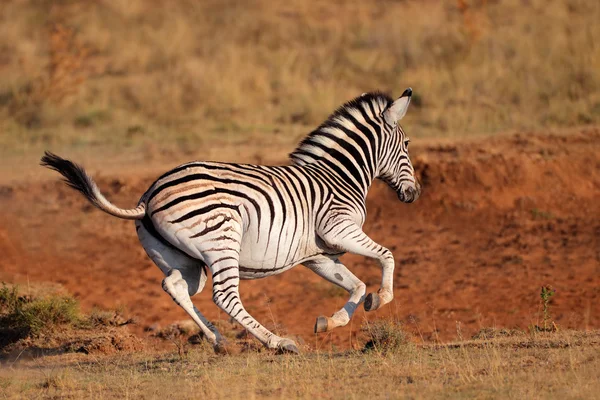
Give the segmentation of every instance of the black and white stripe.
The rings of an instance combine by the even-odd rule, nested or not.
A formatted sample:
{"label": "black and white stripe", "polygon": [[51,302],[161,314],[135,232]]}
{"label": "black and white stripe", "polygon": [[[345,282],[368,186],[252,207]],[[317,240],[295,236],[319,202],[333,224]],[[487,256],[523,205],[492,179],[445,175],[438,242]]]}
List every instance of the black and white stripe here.
{"label": "black and white stripe", "polygon": [[[349,291],[351,297],[345,307],[330,318],[320,316],[314,329],[321,332],[346,324],[359,304],[364,301],[366,310],[373,310],[392,300],[393,257],[389,251],[371,240],[361,229],[366,217],[366,194],[373,180],[379,177],[397,192],[400,200],[410,202],[415,201],[421,191],[408,155],[408,139],[397,121],[405,115],[412,91],[408,88],[396,102],[382,93],[367,93],[343,105],[320,126],[306,137],[290,155],[293,164],[285,166],[270,166],[209,162],[190,162],[163,174],[141,198],[138,207],[132,210],[122,210],[108,202],[82,168],[48,152],[41,163],[60,172],[71,186],[79,190],[98,207],[118,217],[137,219],[138,235],[148,254],[167,276],[162,287],[190,314],[216,346],[221,343],[221,336],[191,303],[190,296],[201,290],[206,280],[206,267],[212,273],[213,301],[268,346],[297,352],[293,341],[275,336],[248,314],[239,297],[239,279],[256,279],[280,273],[301,263],[325,278]],[[378,259],[384,270],[380,291],[365,296],[365,285],[337,260],[346,251]]]}

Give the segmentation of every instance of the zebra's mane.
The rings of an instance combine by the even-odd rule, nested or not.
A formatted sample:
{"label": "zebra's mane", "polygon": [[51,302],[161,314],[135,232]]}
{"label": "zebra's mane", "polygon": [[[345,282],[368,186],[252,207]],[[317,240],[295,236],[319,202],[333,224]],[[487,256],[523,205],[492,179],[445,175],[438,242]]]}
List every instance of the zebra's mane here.
{"label": "zebra's mane", "polygon": [[[361,115],[361,111],[373,119],[373,111],[378,114],[382,112],[393,103],[393,99],[387,94],[380,92],[370,92],[364,94],[349,101],[344,104],[336,110],[316,129],[310,133],[302,140],[294,151],[288,155],[293,163],[301,165],[307,164],[316,161],[327,153],[322,148],[327,138],[331,138],[333,131],[338,140],[350,140],[339,125],[355,125],[352,121],[357,120],[365,125],[364,119]],[[310,157],[305,157],[306,153],[310,154]]]}

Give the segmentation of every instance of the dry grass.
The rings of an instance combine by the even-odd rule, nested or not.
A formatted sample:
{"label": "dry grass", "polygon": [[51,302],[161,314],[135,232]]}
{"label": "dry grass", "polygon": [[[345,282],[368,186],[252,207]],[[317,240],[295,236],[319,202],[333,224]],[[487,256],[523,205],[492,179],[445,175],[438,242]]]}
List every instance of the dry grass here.
{"label": "dry grass", "polygon": [[463,398],[594,398],[600,391],[599,332],[566,332],[527,337],[472,341],[447,346],[427,347],[411,346],[395,352],[349,352],[345,353],[307,352],[299,356],[276,356],[272,354],[249,352],[233,356],[216,355],[204,348],[190,351],[185,358],[169,353],[140,353],[117,357],[111,356],[97,357],[70,355],[27,361],[0,369],[0,383],[5,398],[39,397],[96,398],[248,398]]}
{"label": "dry grass", "polygon": [[337,105],[367,90],[382,89],[397,94],[409,85],[415,89],[414,105],[405,122],[413,136],[456,136],[519,129],[600,123],[600,2],[580,0],[500,0],[329,2],[314,3],[298,0],[282,3],[256,0],[252,2],[135,0],[127,1],[81,1],[11,0],[0,4],[0,72],[0,146],[14,150],[28,146],[68,144],[77,148],[112,143],[122,147],[147,140],[199,145],[202,141],[231,140],[240,137],[295,141],[326,117]]}
{"label": "dry grass", "polygon": [[[118,327],[129,322],[118,313],[96,310],[88,317],[78,314],[76,326],[66,330],[63,318],[47,319],[42,340],[36,340],[35,335],[22,344],[22,350],[2,354],[0,361],[0,398],[232,398],[401,398],[518,398],[547,399],[594,398],[600,391],[600,332],[555,331],[551,332],[484,329],[471,339],[452,343],[420,343],[408,334],[397,321],[378,320],[364,325],[359,342],[363,343],[363,349],[340,352],[327,348],[325,336],[316,336],[318,351],[305,344],[301,355],[279,355],[251,344],[258,342],[242,337],[237,326],[224,322],[219,327],[232,342],[237,341],[238,351],[228,355],[216,354],[204,341],[196,342],[185,339],[196,330],[180,328],[161,345],[149,337],[144,344],[137,338],[116,331]],[[9,287],[5,287],[0,296],[4,313],[15,307],[15,301],[35,304],[36,298],[25,299]],[[164,351],[165,344],[176,352]],[[45,296],[46,303],[53,298]]]}
{"label": "dry grass", "polygon": [[25,338],[38,336],[41,334],[51,332],[57,328],[65,326],[72,327],[82,322],[77,301],[71,296],[56,294],[35,298],[19,294],[17,286],[9,286],[3,283],[0,289],[0,350],[13,343]]}
{"label": "dry grass", "polygon": [[[217,354],[203,341],[185,340],[194,330],[179,328],[156,348],[156,339],[147,339],[145,345],[137,338],[115,331],[125,321],[118,313],[95,310],[90,317],[78,315],[78,328],[66,329],[63,319],[49,319],[44,329],[46,335],[36,341],[34,336],[23,342],[20,350],[2,354],[0,366],[0,398],[228,398],[403,398],[592,398],[600,392],[600,331],[525,332],[499,329],[484,329],[472,339],[451,343],[418,343],[395,321],[375,321],[365,325],[362,332],[363,349],[343,352],[312,349],[305,344],[301,355],[278,355],[252,344],[257,342],[243,337],[235,327],[225,322],[220,327],[226,335],[240,349],[228,355]],[[17,292],[6,289],[1,292],[4,306],[20,299]],[[165,343],[170,343],[176,352],[164,351]]]}

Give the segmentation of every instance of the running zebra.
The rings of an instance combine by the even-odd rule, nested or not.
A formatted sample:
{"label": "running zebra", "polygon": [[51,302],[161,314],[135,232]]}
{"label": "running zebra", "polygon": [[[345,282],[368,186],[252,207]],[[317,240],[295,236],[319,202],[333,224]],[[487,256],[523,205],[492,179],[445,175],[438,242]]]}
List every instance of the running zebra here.
{"label": "running zebra", "polygon": [[[116,217],[135,220],[137,234],[147,254],[165,275],[161,286],[190,316],[217,350],[223,349],[224,338],[192,303],[191,297],[203,290],[209,270],[212,276],[213,301],[268,348],[297,353],[297,346],[292,340],[276,336],[253,318],[243,306],[238,289],[240,280],[262,278],[280,273],[300,264],[349,292],[349,301],[331,317],[318,316],[314,332],[324,332],[347,324],[358,306],[364,301],[365,311],[375,310],[393,299],[394,258],[391,252],[368,237],[361,228],[365,220],[367,192],[374,178],[380,178],[396,191],[400,202],[411,203],[420,196],[420,188],[408,155],[408,138],[398,122],[406,113],[412,93],[410,87],[395,101],[382,93],[366,93],[346,103],[304,139],[290,156],[292,164],[284,166],[270,166],[209,162],[193,162],[179,166],[158,178],[141,198],[136,209],[122,209],[110,203],[101,193],[92,178],[78,165],[46,151],[40,163],[62,174],[67,184],[80,192],[98,208]],[[348,252],[376,259],[382,267],[382,283],[377,293],[366,294],[366,285],[339,261],[339,257]]]}

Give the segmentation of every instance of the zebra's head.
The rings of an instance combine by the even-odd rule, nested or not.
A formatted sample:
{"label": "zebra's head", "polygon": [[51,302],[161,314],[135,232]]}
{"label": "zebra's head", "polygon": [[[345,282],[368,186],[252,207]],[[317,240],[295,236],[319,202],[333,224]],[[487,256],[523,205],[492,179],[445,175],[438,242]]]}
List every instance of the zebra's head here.
{"label": "zebra's head", "polygon": [[400,201],[407,203],[411,203],[419,198],[421,191],[421,187],[415,175],[414,169],[408,154],[408,145],[410,141],[408,137],[398,122],[403,118],[407,111],[410,101],[412,93],[412,89],[408,87],[396,101],[391,101],[381,114],[383,124],[382,137],[382,142],[380,147],[379,168],[379,178],[388,184],[392,189],[396,191]]}

